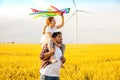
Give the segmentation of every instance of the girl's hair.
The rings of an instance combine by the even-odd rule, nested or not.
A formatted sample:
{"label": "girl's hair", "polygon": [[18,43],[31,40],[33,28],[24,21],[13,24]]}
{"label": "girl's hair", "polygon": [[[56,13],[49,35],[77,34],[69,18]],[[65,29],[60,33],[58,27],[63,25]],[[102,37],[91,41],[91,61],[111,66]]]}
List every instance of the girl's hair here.
{"label": "girl's hair", "polygon": [[44,26],[43,31],[42,33],[45,34],[46,27],[49,26],[50,22],[51,24],[52,19],[54,19],[54,17],[48,17],[46,21],[46,25]]}
{"label": "girl's hair", "polygon": [[48,26],[51,22],[53,18],[54,20],[54,17],[48,17],[46,21],[46,23]]}

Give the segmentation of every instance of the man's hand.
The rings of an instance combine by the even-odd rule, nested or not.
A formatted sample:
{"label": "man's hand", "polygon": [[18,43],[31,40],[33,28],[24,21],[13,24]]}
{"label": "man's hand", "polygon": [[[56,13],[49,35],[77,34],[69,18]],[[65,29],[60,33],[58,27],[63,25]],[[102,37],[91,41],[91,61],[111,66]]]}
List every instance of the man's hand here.
{"label": "man's hand", "polygon": [[64,56],[62,56],[61,59],[62,63],[65,63],[66,60]]}

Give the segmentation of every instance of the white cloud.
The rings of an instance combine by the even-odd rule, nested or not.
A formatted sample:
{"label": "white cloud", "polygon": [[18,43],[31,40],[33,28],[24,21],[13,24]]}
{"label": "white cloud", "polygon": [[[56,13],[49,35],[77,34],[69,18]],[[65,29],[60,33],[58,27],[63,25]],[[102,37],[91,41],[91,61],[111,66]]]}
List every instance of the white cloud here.
{"label": "white cloud", "polygon": [[[8,6],[1,7],[0,9],[1,12],[0,12],[0,16],[2,16],[3,17],[4,16],[4,17],[13,17],[14,19],[15,17],[24,17],[24,16],[29,15],[30,12],[30,8],[28,6],[20,5],[20,6],[15,6],[15,7],[13,7],[11,6],[11,7],[10,6],[8,7]],[[14,16],[14,17],[13,16]]]}

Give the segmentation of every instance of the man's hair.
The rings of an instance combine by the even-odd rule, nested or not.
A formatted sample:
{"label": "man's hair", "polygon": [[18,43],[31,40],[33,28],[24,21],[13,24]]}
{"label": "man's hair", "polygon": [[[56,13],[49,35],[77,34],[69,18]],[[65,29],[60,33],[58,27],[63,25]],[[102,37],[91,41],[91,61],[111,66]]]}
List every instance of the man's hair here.
{"label": "man's hair", "polygon": [[52,38],[55,38],[57,35],[62,34],[61,32],[55,32],[52,34]]}

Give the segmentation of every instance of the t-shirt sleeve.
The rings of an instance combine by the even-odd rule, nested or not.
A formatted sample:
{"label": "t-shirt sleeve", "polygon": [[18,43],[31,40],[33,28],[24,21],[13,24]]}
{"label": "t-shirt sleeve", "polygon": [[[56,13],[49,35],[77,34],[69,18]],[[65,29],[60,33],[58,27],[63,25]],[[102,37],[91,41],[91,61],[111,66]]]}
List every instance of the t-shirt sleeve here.
{"label": "t-shirt sleeve", "polygon": [[48,26],[46,29],[46,32],[51,32],[51,30]]}

